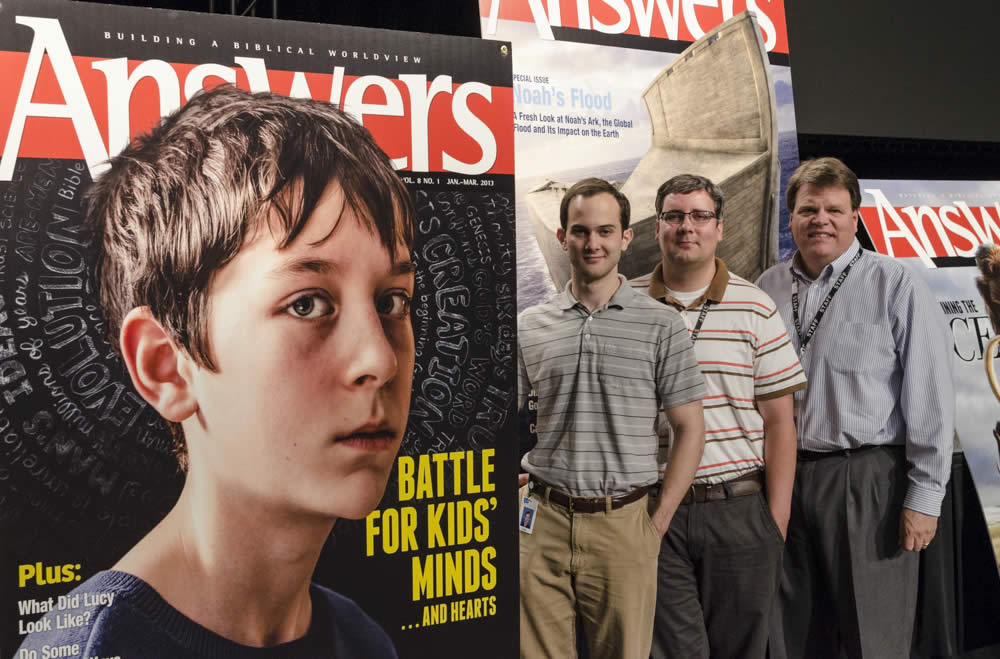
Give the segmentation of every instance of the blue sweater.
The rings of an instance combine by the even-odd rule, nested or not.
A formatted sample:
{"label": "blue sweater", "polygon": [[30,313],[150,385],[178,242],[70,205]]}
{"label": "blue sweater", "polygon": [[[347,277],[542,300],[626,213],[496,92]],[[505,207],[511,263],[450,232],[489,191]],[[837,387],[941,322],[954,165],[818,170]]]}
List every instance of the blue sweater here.
{"label": "blue sweater", "polygon": [[42,617],[51,628],[29,634],[20,647],[37,651],[39,656],[65,656],[56,653],[57,647],[78,645],[71,656],[84,658],[157,659],[197,658],[202,659],[290,659],[335,658],[396,659],[397,655],[387,634],[351,600],[316,584],[311,585],[312,619],[307,634],[301,638],[272,647],[260,648],[245,646],[229,640],[197,624],[169,605],[149,584],[130,574],[104,570],[71,591],[70,596],[79,595],[79,606],[72,609],[55,610]]}

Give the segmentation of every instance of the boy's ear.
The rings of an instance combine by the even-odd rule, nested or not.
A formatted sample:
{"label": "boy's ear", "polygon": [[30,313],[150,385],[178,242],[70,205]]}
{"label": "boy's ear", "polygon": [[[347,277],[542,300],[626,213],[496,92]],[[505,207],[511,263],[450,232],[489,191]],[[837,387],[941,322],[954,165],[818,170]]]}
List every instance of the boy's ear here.
{"label": "boy's ear", "polygon": [[174,343],[158,321],[153,318],[149,307],[136,307],[127,314],[122,324],[120,335],[121,352],[133,383],[138,393],[168,421],[182,422],[198,410],[198,404],[191,385],[192,364],[189,356]]}

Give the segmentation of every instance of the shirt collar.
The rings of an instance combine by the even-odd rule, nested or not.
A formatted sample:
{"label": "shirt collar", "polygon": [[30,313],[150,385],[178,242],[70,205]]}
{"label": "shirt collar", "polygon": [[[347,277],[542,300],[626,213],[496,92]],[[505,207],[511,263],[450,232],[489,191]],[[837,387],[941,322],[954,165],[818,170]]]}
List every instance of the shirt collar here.
{"label": "shirt collar", "polygon": [[[853,259],[860,248],[860,244],[856,236],[849,247],[839,256],[832,262],[823,268],[816,279],[831,279],[839,276]],[[791,272],[794,276],[807,281],[815,281],[806,274],[801,258],[800,254],[797,250],[789,264]]]}
{"label": "shirt collar", "polygon": [[716,267],[716,272],[710,285],[706,293],[706,298],[717,304],[721,302],[729,282],[729,273],[725,264],[721,258],[715,257]]}
{"label": "shirt collar", "polygon": [[[729,279],[729,272],[723,260],[715,256],[716,271],[706,293],[693,302],[690,306],[699,306],[706,298],[716,304],[721,302],[727,287]],[[667,291],[663,276],[663,264],[661,260],[656,266],[651,276],[649,288],[649,295],[654,298],[665,302],[682,310],[686,308],[680,302],[671,296],[667,296]]]}
{"label": "shirt collar", "polygon": [[625,276],[619,273],[618,276],[620,284],[615,293],[606,305],[608,307],[614,307],[623,310],[636,293],[629,284]]}
{"label": "shirt collar", "polygon": [[554,297],[553,302],[557,305],[559,309],[565,311],[573,308],[578,302],[571,292],[571,281],[568,280],[563,290]]}
{"label": "shirt collar", "polygon": [[[626,278],[620,272],[618,275],[619,283],[619,287],[605,306],[623,309],[632,297],[634,293]],[[571,309],[580,303],[571,291],[571,281],[568,281],[562,292],[556,295],[553,301],[557,305],[559,309],[566,311]]]}

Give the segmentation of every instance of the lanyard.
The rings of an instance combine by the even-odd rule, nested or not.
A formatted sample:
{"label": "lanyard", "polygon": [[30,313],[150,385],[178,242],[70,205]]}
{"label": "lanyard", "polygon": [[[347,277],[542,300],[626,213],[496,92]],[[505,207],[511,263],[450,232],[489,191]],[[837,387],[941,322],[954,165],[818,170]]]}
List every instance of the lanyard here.
{"label": "lanyard", "polygon": [[701,328],[709,310],[709,306],[711,305],[711,301],[706,298],[702,305],[701,311],[690,336],[692,342],[696,341]]}
{"label": "lanyard", "polygon": [[798,287],[798,281],[794,281],[794,288],[792,294],[792,304],[795,329],[800,342],[799,351],[800,358],[804,353],[809,342],[820,322],[832,299],[847,277],[853,265],[859,260],[863,253],[863,249],[859,248],[857,253],[845,268],[834,284],[831,290],[822,302],[805,335],[803,335],[799,316]]}

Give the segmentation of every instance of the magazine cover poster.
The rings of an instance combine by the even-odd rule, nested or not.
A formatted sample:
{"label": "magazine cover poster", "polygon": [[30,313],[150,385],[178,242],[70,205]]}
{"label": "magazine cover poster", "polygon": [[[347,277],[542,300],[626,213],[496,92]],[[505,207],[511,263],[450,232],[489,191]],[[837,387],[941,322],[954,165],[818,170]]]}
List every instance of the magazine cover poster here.
{"label": "magazine cover poster", "polygon": [[861,180],[862,197],[859,225],[877,252],[904,260],[926,281],[937,298],[953,335],[953,358],[956,395],[956,430],[958,442],[965,455],[986,519],[995,554],[1000,561],[1000,441],[994,430],[1000,418],[1000,407],[990,387],[985,368],[987,345],[995,334],[984,302],[974,282],[980,273],[974,259],[976,248],[985,243],[1000,244],[1000,182],[952,181]]}
{"label": "magazine cover poster", "polygon": [[483,37],[507,40],[513,45],[519,309],[537,304],[565,285],[569,276],[568,262],[556,238],[559,202],[570,184],[592,175],[614,182],[630,200],[634,239],[620,263],[620,272],[631,278],[650,274],[660,257],[655,235],[655,191],[666,179],[681,173],[702,174],[721,186],[725,201],[726,236],[718,251],[730,270],[752,281],[765,269],[795,251],[780,193],[799,162],[783,2],[610,2],[602,0],[479,0]]}
{"label": "magazine cover poster", "polygon": [[[382,362],[398,393],[371,413],[336,405],[343,395],[306,386],[331,366],[295,348],[249,340],[261,328],[234,312],[233,344],[210,350],[245,350],[241,364],[269,364],[272,371],[239,370],[256,385],[231,408],[252,419],[268,410],[262,423],[293,457],[327,419],[352,418],[352,427],[327,441],[372,449],[383,471],[363,493],[373,504],[339,520],[310,552],[313,583],[351,599],[387,633],[400,657],[516,656],[517,649],[517,573],[515,524],[515,294],[513,96],[509,44],[475,39],[47,0],[4,0],[0,12],[0,538],[0,657],[85,656],[86,643],[44,643],[45,634],[67,639],[128,604],[109,590],[72,591],[123,560],[174,509],[192,472],[181,471],[161,405],[139,389],[108,337],[109,318],[94,275],[97,259],[110,259],[86,222],[86,198],[115,155],[203,90],[221,86],[331,102],[365,126],[392,163],[381,165],[392,178],[396,169],[413,206],[412,290],[387,289],[337,300],[319,285],[279,308],[281,324],[330,317],[308,326],[335,328],[351,300],[373,307],[383,326],[412,327],[412,347],[385,334],[396,353]],[[245,555],[273,549],[302,515],[262,529],[252,525],[294,493],[310,511],[327,503],[302,494],[308,484],[336,487],[337,469],[327,478],[313,460],[290,467],[269,440],[248,437],[226,439],[241,445],[231,464],[254,464],[251,474],[220,461],[228,477],[266,498],[273,491],[279,504],[253,507],[225,520],[225,528],[247,521],[245,542],[213,568],[239,570]],[[380,234],[360,221],[272,251],[331,248],[380,274],[407,280],[408,259],[383,266]],[[362,278],[304,258],[281,272],[339,282]],[[205,312],[215,333],[224,303],[210,297],[248,248],[243,242],[233,259],[212,275]],[[248,594],[275,580],[285,563],[260,566]],[[371,168],[358,165],[343,176],[364,186]],[[227,177],[227,172],[190,171],[191,181]],[[242,620],[226,619],[201,631],[241,628]],[[271,139],[255,132],[244,137],[250,150]],[[246,294],[247,315],[264,291]],[[378,342],[377,336],[344,336],[342,341]],[[251,420],[223,422],[258,433]],[[400,407],[398,428],[389,423],[393,401]],[[43,635],[28,651],[18,650],[33,633]],[[122,207],[140,197],[125,185]],[[214,511],[221,498],[193,498]],[[214,594],[207,582],[198,594],[210,603]],[[376,377],[363,374],[350,382],[359,386]],[[350,236],[350,248],[336,245],[339,236]]]}

